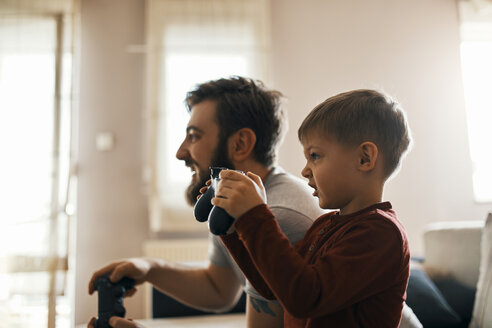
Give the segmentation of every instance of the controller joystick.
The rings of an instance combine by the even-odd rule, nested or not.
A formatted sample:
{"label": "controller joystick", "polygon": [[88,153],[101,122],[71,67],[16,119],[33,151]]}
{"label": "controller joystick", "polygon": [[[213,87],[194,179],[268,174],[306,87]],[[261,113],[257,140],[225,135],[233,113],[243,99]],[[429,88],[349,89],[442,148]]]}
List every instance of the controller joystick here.
{"label": "controller joystick", "polygon": [[223,209],[212,205],[211,200],[214,196],[217,183],[220,181],[219,174],[222,170],[228,168],[216,167],[211,167],[211,176],[212,182],[207,190],[196,203],[194,209],[194,214],[197,221],[204,222],[208,220],[209,224],[209,228],[212,233],[216,235],[225,235],[235,220]]}
{"label": "controller joystick", "polygon": [[133,288],[136,282],[133,279],[126,277],[115,283],[111,282],[108,275],[103,275],[94,282],[94,288],[98,293],[98,317],[94,326],[96,328],[109,328],[109,319],[113,316],[125,317],[126,311],[123,305],[123,299],[126,291]]}

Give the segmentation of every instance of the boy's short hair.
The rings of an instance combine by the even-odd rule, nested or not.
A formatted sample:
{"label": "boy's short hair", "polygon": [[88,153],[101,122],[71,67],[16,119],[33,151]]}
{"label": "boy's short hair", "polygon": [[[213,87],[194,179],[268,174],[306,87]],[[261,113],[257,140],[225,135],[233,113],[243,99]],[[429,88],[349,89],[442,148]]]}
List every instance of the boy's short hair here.
{"label": "boy's short hair", "polygon": [[385,177],[388,178],[399,166],[401,159],[411,143],[410,133],[404,112],[399,103],[382,93],[374,90],[362,89],[342,93],[329,98],[314,108],[304,120],[298,131],[299,141],[313,132],[319,132],[326,136],[335,138],[337,142],[350,146],[357,146],[364,142],[369,141],[375,143],[383,159]]}
{"label": "boy's short hair", "polygon": [[276,162],[277,149],[282,140],[286,123],[286,116],[281,105],[282,95],[279,91],[267,89],[261,81],[251,79],[238,76],[210,81],[198,85],[192,90],[188,92],[185,100],[187,108],[190,113],[193,106],[203,101],[208,100],[216,101],[216,120],[219,127],[219,141],[225,141],[234,133],[242,128],[251,128],[256,135],[256,143],[253,150],[253,157],[260,163],[266,166],[270,166]]}

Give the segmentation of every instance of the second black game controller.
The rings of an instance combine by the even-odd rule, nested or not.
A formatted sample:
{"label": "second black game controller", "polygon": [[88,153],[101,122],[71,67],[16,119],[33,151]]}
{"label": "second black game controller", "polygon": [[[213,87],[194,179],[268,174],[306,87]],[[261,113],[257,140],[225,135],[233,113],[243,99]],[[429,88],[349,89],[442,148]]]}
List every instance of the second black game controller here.
{"label": "second black game controller", "polygon": [[94,326],[96,328],[109,328],[109,319],[113,316],[125,317],[126,311],[123,305],[123,300],[125,292],[133,288],[136,282],[132,279],[127,277],[122,278],[120,281],[114,283],[109,280],[109,275],[103,275],[94,282],[94,288],[98,293],[98,317]]}
{"label": "second black game controller", "polygon": [[194,215],[196,219],[201,222],[209,221],[209,228],[212,233],[216,235],[225,235],[235,220],[223,209],[212,205],[211,200],[215,194],[215,189],[216,185],[220,179],[219,174],[222,170],[226,170],[228,168],[216,167],[211,167],[211,176],[212,182],[207,190],[196,203],[194,209]]}

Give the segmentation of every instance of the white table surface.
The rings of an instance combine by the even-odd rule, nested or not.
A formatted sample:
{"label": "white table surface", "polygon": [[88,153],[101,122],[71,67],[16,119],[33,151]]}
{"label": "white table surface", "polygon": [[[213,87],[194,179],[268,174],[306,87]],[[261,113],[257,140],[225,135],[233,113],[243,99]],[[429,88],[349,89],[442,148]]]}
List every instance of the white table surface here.
{"label": "white table surface", "polygon": [[[172,318],[152,319],[135,319],[135,321],[147,328],[179,328],[185,327],[208,328],[242,328],[246,327],[246,322],[244,313],[239,314],[208,315]],[[76,328],[85,328],[87,325],[77,325]]]}

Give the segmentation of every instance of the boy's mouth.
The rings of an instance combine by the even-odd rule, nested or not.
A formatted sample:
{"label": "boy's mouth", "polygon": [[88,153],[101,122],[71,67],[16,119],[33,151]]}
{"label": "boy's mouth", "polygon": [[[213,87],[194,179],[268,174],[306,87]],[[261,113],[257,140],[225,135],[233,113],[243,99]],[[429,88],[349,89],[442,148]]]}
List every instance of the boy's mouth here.
{"label": "boy's mouth", "polygon": [[309,186],[314,189],[314,191],[312,195],[316,197],[317,195],[318,197],[318,192],[316,186],[312,184],[310,184],[308,183]]}

